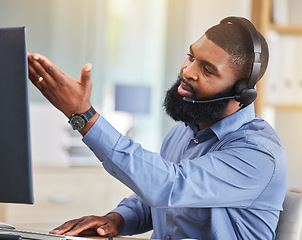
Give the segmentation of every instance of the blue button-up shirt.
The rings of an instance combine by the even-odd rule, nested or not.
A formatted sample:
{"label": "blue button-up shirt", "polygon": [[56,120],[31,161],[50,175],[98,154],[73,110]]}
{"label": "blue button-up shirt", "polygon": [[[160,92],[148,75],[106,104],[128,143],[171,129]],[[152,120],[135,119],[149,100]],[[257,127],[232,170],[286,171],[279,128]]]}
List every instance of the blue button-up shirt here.
{"label": "blue button-up shirt", "polygon": [[152,238],[161,239],[180,239],[184,238],[233,240],[238,239],[274,239],[276,227],[287,187],[287,167],[285,151],[278,136],[266,121],[255,115],[253,104],[244,108],[201,131],[195,127],[180,123],[175,126],[165,138],[160,154],[148,151],[121,134],[117,131],[104,119],[100,117],[83,139],[103,163],[104,168],[112,175],[133,190],[136,194],[122,201],[114,211],[119,213],[125,218],[125,227],[120,235],[130,235],[154,229]]}

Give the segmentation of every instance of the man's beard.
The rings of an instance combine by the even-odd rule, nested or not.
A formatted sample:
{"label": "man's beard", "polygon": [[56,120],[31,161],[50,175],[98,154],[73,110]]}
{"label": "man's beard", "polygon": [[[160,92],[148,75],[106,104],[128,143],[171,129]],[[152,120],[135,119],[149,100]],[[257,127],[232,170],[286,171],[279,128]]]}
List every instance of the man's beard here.
{"label": "man's beard", "polygon": [[182,80],[187,86],[189,86],[193,94],[193,97],[195,100],[209,100],[218,98],[231,96],[233,93],[233,86],[232,86],[221,92],[210,97],[204,98],[199,99],[195,99],[196,93],[194,89],[185,79],[178,77],[177,82],[166,92],[166,96],[164,102],[164,106],[167,114],[172,117],[175,121],[182,121],[188,124],[196,124],[214,121],[219,119],[225,111],[229,103],[230,99],[221,100],[213,102],[205,103],[195,103],[185,102],[182,97],[178,92],[178,88]]}

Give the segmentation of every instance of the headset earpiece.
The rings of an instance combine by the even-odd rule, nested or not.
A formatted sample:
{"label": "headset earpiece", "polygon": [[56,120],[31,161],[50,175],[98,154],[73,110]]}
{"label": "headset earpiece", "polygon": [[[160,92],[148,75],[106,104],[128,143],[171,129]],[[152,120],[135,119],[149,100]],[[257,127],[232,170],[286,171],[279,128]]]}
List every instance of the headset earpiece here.
{"label": "headset earpiece", "polygon": [[250,104],[256,99],[257,95],[257,91],[253,88],[248,88],[246,83],[247,81],[247,79],[242,79],[244,80],[239,80],[234,86],[235,99],[236,101],[240,102],[240,105],[246,106]]}

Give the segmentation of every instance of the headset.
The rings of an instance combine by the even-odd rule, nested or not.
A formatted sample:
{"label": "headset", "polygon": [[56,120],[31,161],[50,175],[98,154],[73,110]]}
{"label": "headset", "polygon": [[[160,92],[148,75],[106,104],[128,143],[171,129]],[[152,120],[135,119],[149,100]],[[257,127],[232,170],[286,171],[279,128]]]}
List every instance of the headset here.
{"label": "headset", "polygon": [[260,57],[261,51],[261,41],[258,32],[252,23],[248,20],[244,18],[240,17],[228,17],[221,20],[219,24],[226,23],[231,23],[240,25],[250,36],[253,44],[254,59],[250,75],[248,79],[242,79],[235,83],[234,88],[234,96],[224,97],[209,100],[199,101],[190,98],[184,97],[183,100],[187,102],[196,103],[206,103],[218,101],[228,99],[234,99],[240,103],[240,105],[247,106],[255,100],[257,96],[257,92],[255,86],[259,79],[258,78],[260,73],[261,65]]}

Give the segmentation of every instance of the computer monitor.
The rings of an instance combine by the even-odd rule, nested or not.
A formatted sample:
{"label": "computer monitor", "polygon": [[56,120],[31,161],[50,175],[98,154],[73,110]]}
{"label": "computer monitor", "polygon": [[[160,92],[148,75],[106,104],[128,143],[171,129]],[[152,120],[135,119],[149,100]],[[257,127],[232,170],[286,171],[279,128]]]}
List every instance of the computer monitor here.
{"label": "computer monitor", "polygon": [[11,203],[20,203],[33,204],[32,172],[30,139],[29,120],[28,81],[28,72],[26,42],[26,27],[13,27],[9,28],[0,28],[0,129],[0,202]]}

